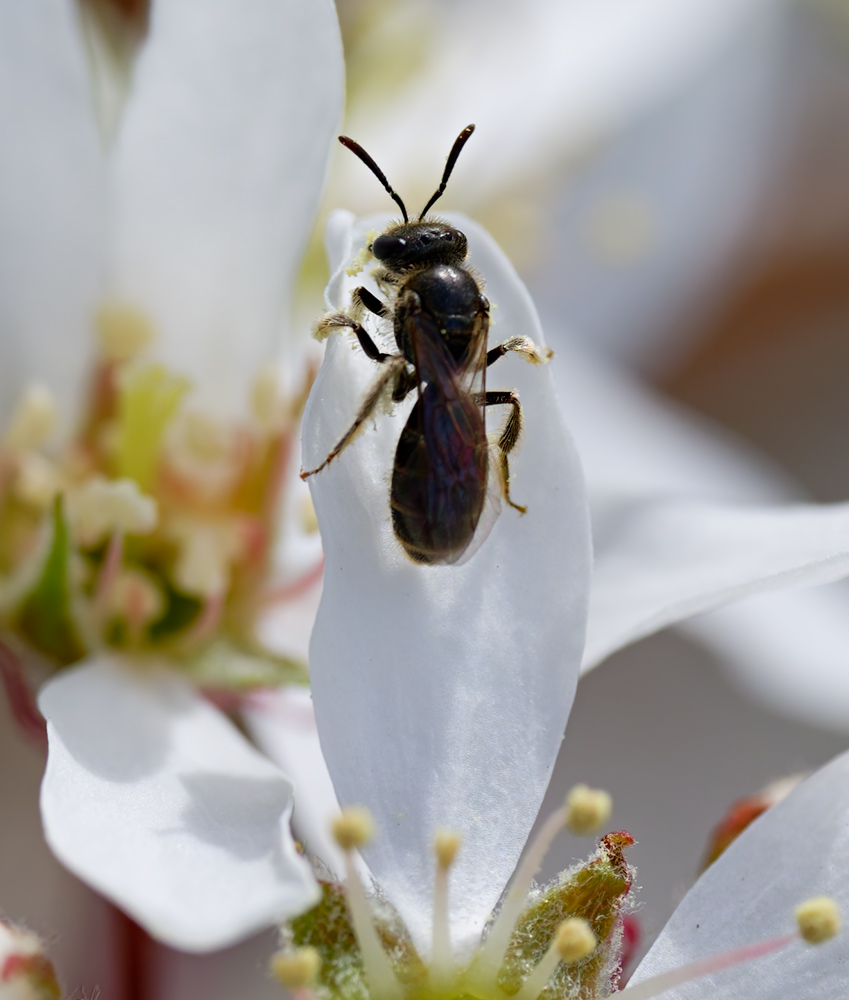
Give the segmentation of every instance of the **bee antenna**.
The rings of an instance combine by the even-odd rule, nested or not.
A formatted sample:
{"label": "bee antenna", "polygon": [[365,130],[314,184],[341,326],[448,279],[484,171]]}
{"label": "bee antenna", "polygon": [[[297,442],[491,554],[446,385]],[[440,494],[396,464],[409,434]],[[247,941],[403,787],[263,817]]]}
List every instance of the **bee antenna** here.
{"label": "bee antenna", "polygon": [[427,203],[419,216],[419,220],[423,219],[428,211],[444,192],[449,178],[453,170],[457,160],[464,146],[475,130],[475,125],[471,124],[464,128],[455,141],[447,160],[446,166],[439,187]]}
{"label": "bee antenna", "polygon": [[346,136],[338,136],[340,143],[355,154],[374,174],[382,184],[387,192],[400,208],[405,222],[409,222],[407,211],[401,198],[390,185],[385,175],[372,158],[358,143]]}

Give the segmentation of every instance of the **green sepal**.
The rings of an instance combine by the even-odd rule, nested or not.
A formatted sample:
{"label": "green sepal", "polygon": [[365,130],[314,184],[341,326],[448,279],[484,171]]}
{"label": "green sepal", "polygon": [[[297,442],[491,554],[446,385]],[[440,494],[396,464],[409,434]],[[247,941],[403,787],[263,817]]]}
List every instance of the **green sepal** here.
{"label": "green sepal", "polygon": [[607,995],[613,990],[619,971],[621,939],[621,917],[629,905],[633,871],[624,858],[624,849],[633,844],[633,838],[625,831],[601,837],[597,851],[584,863],[563,873],[531,902],[517,922],[497,981],[506,994],[515,995],[524,980],[543,957],[559,924],[568,917],[582,917],[588,921],[599,943],[597,949],[584,960],[568,965],[562,963],[540,996],[545,1000],[588,1000]]}
{"label": "green sepal", "polygon": [[52,513],[52,534],[48,551],[39,576],[34,586],[23,600],[16,616],[15,626],[37,649],[64,664],[70,664],[82,658],[87,652],[74,614],[70,576],[72,551],[67,521],[64,515],[63,501],[61,495],[55,498]]}
{"label": "green sepal", "polygon": [[[318,950],[321,961],[319,976],[313,988],[322,1000],[370,1000],[362,959],[349,916],[343,888],[336,883],[322,883],[322,899],[316,907],[291,922],[289,929],[291,944],[296,947],[311,946]],[[375,928],[400,980],[413,991],[425,982],[427,972],[399,918],[386,907],[378,910],[375,915]]]}
{"label": "green sepal", "polygon": [[259,688],[270,688],[296,684],[305,685],[309,680],[306,664],[260,649],[251,648],[231,637],[221,637],[214,640],[198,654],[182,662],[183,669],[187,677],[199,687],[230,690],[239,692]]}

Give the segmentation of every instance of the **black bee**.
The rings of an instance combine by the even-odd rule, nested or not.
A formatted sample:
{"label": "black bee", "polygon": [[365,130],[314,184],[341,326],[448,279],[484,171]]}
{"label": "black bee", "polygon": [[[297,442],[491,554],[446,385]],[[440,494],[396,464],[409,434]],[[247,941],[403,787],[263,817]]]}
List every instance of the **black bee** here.
{"label": "black bee", "polygon": [[[349,137],[338,139],[367,165],[401,209],[404,221],[390,226],[367,248],[380,264],[373,276],[389,301],[385,302],[364,287],[355,288],[349,313],[331,313],[318,323],[315,334],[320,338],[337,328],[351,328],[365,354],[383,369],[365,396],[353,423],[318,467],[300,473],[304,479],[321,471],[346,448],[382,400],[402,401],[415,389],[418,398],[399,437],[392,474],[390,502],[394,532],[409,557],[417,563],[452,563],[461,557],[471,543],[486,500],[490,446],[487,438],[484,407],[503,404],[512,408],[495,442],[501,490],[506,503],[524,515],[526,509],[510,499],[508,456],[522,432],[522,407],[515,391],[485,391],[485,369],[510,350],[537,364],[547,361],[552,352],[538,348],[528,337],[516,336],[487,351],[490,307],[478,279],[466,265],[467,243],[465,235],[450,224],[424,216],[443,193],[461,150],[475,129],[471,124],[460,133],[450,152],[440,185],[415,221],[410,222],[403,202],[369,154]],[[392,320],[398,353],[382,353],[361,322],[366,312]]]}

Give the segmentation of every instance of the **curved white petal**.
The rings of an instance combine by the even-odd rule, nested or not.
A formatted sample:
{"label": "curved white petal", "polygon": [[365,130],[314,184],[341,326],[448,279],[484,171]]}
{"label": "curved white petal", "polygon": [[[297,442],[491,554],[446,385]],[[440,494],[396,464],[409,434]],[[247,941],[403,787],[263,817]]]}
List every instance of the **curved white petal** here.
{"label": "curved white petal", "polygon": [[249,734],[260,748],[291,777],[296,789],[295,807],[292,822],[295,833],[307,852],[324,863],[337,878],[345,876],[344,856],[331,836],[331,823],[341,810],[321,751],[311,696],[308,688],[290,687],[259,692],[248,700],[243,708],[242,715]]}
{"label": "curved white petal", "polygon": [[[488,388],[518,388],[525,408],[526,431],[521,450],[511,462],[513,497],[529,507],[524,518],[506,507],[475,554],[460,566],[418,566],[404,556],[390,526],[388,480],[405,411],[377,418],[332,466],[310,479],[326,555],[324,593],[311,643],[312,688],[322,748],[341,804],[364,802],[378,819],[379,833],[364,855],[383,890],[401,912],[419,946],[428,950],[433,873],[432,840],[437,827],[459,830],[464,840],[451,880],[453,934],[460,948],[476,938],[512,871],[542,799],[572,701],[582,645],[589,556],[586,507],[581,472],[557,406],[550,373],[508,355],[488,371]],[[342,335],[332,336],[304,418],[304,463],[317,465],[350,422],[377,369]],[[541,330],[526,290],[489,236],[468,219],[452,219],[469,237],[471,263],[486,280],[486,290],[495,307],[491,344],[520,333],[541,341]],[[365,230],[386,225],[386,217],[362,221],[350,232],[352,217],[340,213],[331,220],[331,262],[343,264],[362,243]],[[339,270],[329,286],[331,303],[341,307],[355,281]]]}
{"label": "curved white petal", "polygon": [[[849,754],[843,754],[798,787],[789,797],[755,822],[700,879],[684,899],[634,975],[633,983],[703,957],[795,930],[793,908],[810,897],[825,895],[835,898],[845,916],[849,911],[849,836]],[[823,997],[843,997],[849,990],[849,935],[845,932],[829,943],[815,948],[798,943],[782,951],[669,991],[664,997],[692,1000],[787,1000],[819,1000]]]}
{"label": "curved white petal", "polygon": [[244,405],[249,384],[263,364],[277,357],[282,321],[286,321],[293,283],[323,187],[331,140],[340,119],[343,94],[343,63],[336,15],[331,0],[260,0],[247,7],[239,0],[161,0],[154,5],[149,36],[136,64],[134,83],[114,149],[115,242],[113,292],[150,312],[161,335],[161,354],[173,367],[197,380],[217,409]]}
{"label": "curved white petal", "polygon": [[760,594],[712,613],[682,622],[680,627],[717,655],[733,680],[764,703],[785,715],[812,724],[846,732],[849,726],[849,584],[842,582],[823,587],[806,588]]}
{"label": "curved white petal", "polygon": [[60,860],[81,878],[116,902],[158,939],[190,952],[224,947],[277,920],[300,913],[314,904],[319,893],[306,861],[297,854],[288,826],[292,807],[292,784],[277,768],[251,748],[230,723],[177,677],[161,669],[135,670],[114,660],[103,659],[59,675],[44,688],[39,704],[48,721],[49,757],[41,794],[42,815],[47,841]]}
{"label": "curved white petal", "polygon": [[0,5],[0,127],[3,149],[0,159],[0,343],[3,347],[0,368],[0,426],[6,422],[28,380],[44,382],[57,397],[63,425],[70,430],[89,359],[91,334],[90,318],[100,287],[104,257],[104,216],[106,200],[104,165],[92,109],[83,49],[75,23],[73,5],[59,0],[30,0]]}
{"label": "curved white petal", "polygon": [[830,582],[849,575],[849,504],[768,506],[718,504],[648,495],[629,496],[618,491],[606,498],[594,497],[593,522],[596,558],[593,579],[584,667],[589,668],[617,649],[666,626],[764,590]]}

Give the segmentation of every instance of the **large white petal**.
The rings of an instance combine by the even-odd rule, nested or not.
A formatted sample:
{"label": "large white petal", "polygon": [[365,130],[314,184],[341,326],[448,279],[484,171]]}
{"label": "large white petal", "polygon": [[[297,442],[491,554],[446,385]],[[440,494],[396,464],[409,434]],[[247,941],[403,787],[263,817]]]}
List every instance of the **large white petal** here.
{"label": "large white petal", "polygon": [[764,506],[719,504],[641,494],[632,496],[617,491],[606,498],[594,496],[593,525],[596,556],[584,664],[587,669],[617,649],[666,626],[763,590],[830,582],[849,575],[849,504]]}
{"label": "large white petal", "polygon": [[[810,896],[829,895],[836,899],[845,915],[849,909],[849,755],[841,755],[805,782],[784,801],[755,822],[702,877],[685,898],[634,975],[634,982],[721,951],[793,931],[793,908]],[[823,997],[843,997],[849,989],[849,936],[845,933],[817,949],[799,943],[772,955],[669,991],[664,997],[703,1000],[819,1000]]]}
{"label": "large white petal", "polygon": [[0,3],[0,128],[3,150],[0,159],[0,381],[0,424],[8,417],[25,383],[34,379],[45,383],[57,395],[66,429],[75,414],[90,353],[90,318],[102,278],[106,197],[104,167],[92,109],[86,67],[72,4],[57,0]]}
{"label": "large white petal", "polygon": [[[378,417],[335,463],[311,480],[326,556],[324,592],[311,645],[312,685],[321,744],[341,803],[364,802],[376,814],[381,832],[364,854],[380,885],[405,918],[418,944],[428,949],[433,869],[432,838],[438,826],[459,830],[465,840],[452,875],[452,920],[455,939],[462,946],[476,937],[513,868],[542,799],[572,701],[583,639],[589,552],[586,505],[580,468],[557,406],[550,373],[509,356],[489,370],[487,386],[519,389],[525,409],[526,431],[522,449],[511,462],[513,498],[529,507],[525,517],[505,508],[478,550],[462,566],[415,566],[403,554],[390,525],[387,482],[405,413]],[[317,465],[352,419],[364,389],[375,377],[376,367],[339,335],[332,337],[304,417],[304,462]],[[453,219],[469,238],[471,263],[484,278],[495,309],[491,344],[520,333],[542,340],[533,304],[504,256],[484,231],[466,219]],[[386,225],[386,218],[364,220],[350,233],[351,217],[342,213],[331,220],[331,263],[344,262],[361,244],[365,230]],[[330,283],[330,300],[344,306],[352,281],[340,269]]]}
{"label": "large white petal", "polygon": [[317,887],[305,860],[297,854],[288,826],[292,807],[292,784],[277,768],[250,747],[234,727],[176,676],[160,669],[135,670],[114,660],[104,659],[59,675],[44,688],[39,703],[48,721],[49,757],[41,794],[42,817],[48,842],[61,861],[81,878],[115,901],[157,938],[189,952],[224,947],[273,922],[308,909],[317,900]]}
{"label": "large white petal", "polygon": [[135,81],[114,149],[115,242],[113,291],[150,311],[162,337],[161,353],[175,368],[197,379],[216,408],[243,405],[249,381],[278,353],[281,321],[287,320],[293,283],[323,187],[331,140],[340,119],[343,94],[343,63],[335,11],[330,0],[258,0],[247,9],[241,0],[161,0],[153,6],[149,37],[136,65]]}

